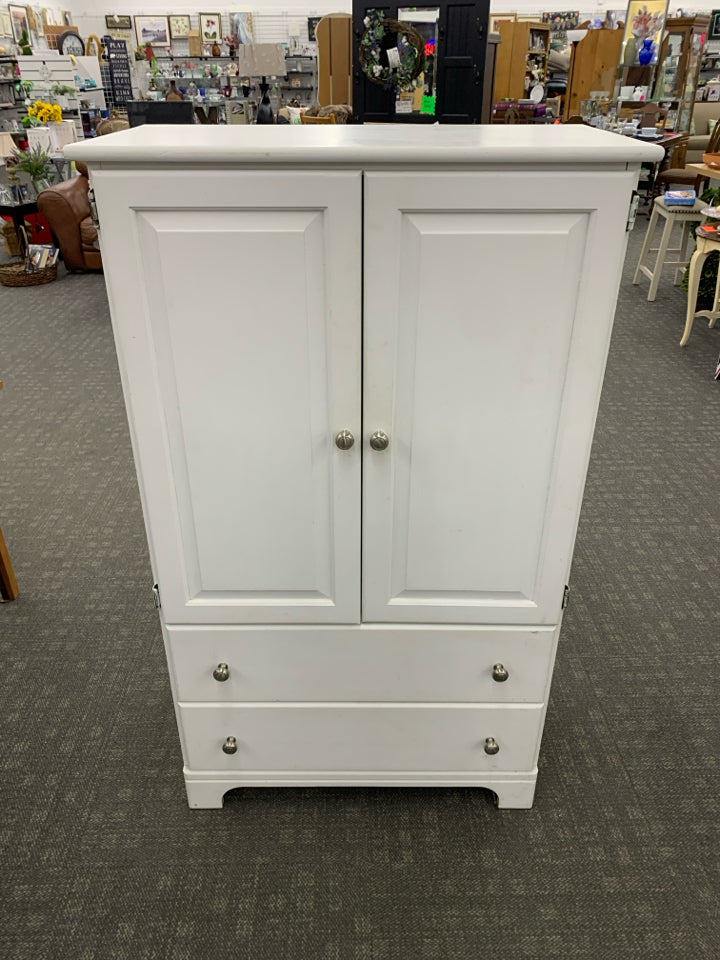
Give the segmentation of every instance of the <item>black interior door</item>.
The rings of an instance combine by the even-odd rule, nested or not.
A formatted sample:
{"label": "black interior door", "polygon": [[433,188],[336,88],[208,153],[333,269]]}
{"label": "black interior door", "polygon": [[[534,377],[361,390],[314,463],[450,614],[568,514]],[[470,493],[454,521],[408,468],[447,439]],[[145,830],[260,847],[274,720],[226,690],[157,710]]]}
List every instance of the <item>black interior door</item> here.
{"label": "black interior door", "polygon": [[404,115],[395,113],[395,92],[368,80],[360,66],[359,55],[359,44],[365,29],[363,21],[370,10],[382,10],[387,18],[397,18],[398,5],[380,6],[367,0],[353,0],[353,111],[357,122],[468,123],[481,123],[483,84],[490,0],[441,0],[437,3],[428,2],[426,6],[439,9],[437,61],[438,92],[435,115]]}

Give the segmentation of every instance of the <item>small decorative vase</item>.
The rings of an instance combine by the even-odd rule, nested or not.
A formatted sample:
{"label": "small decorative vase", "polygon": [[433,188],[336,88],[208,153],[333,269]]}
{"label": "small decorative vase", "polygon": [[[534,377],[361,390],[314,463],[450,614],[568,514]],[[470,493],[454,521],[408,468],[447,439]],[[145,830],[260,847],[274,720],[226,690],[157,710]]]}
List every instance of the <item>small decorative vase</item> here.
{"label": "small decorative vase", "polygon": [[635,37],[631,35],[626,42],[623,54],[623,64],[628,66],[633,65],[637,62],[637,41]]}
{"label": "small decorative vase", "polygon": [[33,179],[32,182],[33,187],[37,197],[42,192],[50,187],[50,183],[48,178],[42,177],[44,178]]}
{"label": "small decorative vase", "polygon": [[212,47],[212,54],[213,56],[218,57],[222,55],[222,50],[219,44],[215,43]]}
{"label": "small decorative vase", "polygon": [[643,43],[643,46],[638,55],[639,63],[643,66],[647,66],[651,61],[653,57],[653,42],[652,38],[646,38]]}
{"label": "small decorative vase", "polygon": [[235,46],[233,45],[229,45],[229,57],[234,58],[235,56]]}

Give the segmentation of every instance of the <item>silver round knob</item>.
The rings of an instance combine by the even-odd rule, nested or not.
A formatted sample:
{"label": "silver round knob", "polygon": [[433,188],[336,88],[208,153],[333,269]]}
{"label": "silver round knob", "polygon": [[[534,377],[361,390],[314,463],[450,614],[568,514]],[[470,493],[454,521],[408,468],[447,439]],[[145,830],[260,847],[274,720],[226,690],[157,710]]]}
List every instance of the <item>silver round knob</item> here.
{"label": "silver round knob", "polygon": [[485,739],[484,749],[487,755],[495,755],[499,752],[500,748],[496,741],[493,737],[489,737]]}
{"label": "silver round knob", "polygon": [[237,742],[235,736],[228,736],[222,746],[223,752],[230,755],[237,752]]}
{"label": "silver round knob", "polygon": [[335,436],[335,443],[338,448],[342,450],[349,450],[354,444],[354,436],[349,430],[342,430]]}
{"label": "silver round knob", "polygon": [[505,682],[509,677],[509,673],[502,663],[495,663],[492,668],[492,679],[496,682]]}
{"label": "silver round knob", "polygon": [[382,431],[377,431],[370,437],[370,444],[371,448],[377,451],[383,451],[389,446],[389,437]]}
{"label": "silver round knob", "polygon": [[221,682],[226,681],[229,677],[230,672],[228,664],[221,662],[217,666],[213,672],[213,677],[216,681]]}

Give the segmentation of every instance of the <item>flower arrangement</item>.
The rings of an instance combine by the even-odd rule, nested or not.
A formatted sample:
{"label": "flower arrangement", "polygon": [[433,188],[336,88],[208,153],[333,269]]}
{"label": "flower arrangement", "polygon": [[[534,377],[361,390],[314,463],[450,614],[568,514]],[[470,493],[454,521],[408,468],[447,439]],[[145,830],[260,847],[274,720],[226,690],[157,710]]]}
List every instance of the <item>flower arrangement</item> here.
{"label": "flower arrangement", "polygon": [[8,163],[17,169],[26,173],[33,182],[49,178],[53,170],[51,156],[42,148],[38,146],[27,150],[15,150]]}
{"label": "flower arrangement", "polygon": [[639,40],[643,40],[654,37],[662,27],[664,22],[664,14],[656,11],[651,13],[646,5],[643,5],[633,17],[632,28],[632,34]]}
{"label": "flower arrangement", "polygon": [[27,115],[22,120],[23,127],[27,128],[45,124],[49,122],[62,122],[62,108],[56,104],[52,104],[41,101],[37,101],[28,107]]}

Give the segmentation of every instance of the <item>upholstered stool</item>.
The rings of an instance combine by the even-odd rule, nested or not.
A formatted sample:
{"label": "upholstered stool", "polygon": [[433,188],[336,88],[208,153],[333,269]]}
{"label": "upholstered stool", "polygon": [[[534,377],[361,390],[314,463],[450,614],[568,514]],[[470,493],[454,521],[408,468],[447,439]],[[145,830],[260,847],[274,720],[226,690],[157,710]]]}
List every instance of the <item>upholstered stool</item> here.
{"label": "upholstered stool", "polygon": [[720,251],[720,238],[713,239],[697,235],[697,247],[690,261],[688,287],[688,302],[685,329],[680,343],[681,347],[687,344],[696,317],[705,317],[709,319],[709,327],[713,328],[720,313],[720,268],[718,271],[713,304],[710,310],[695,311],[700,280],[704,264],[710,253]]}
{"label": "upholstered stool", "polygon": [[[703,219],[701,212],[708,204],[697,199],[693,207],[685,206],[667,206],[663,197],[659,197],[654,200],[652,214],[633,279],[633,284],[639,284],[642,274],[650,279],[650,286],[647,301],[655,301],[662,271],[665,266],[676,266],[674,284],[680,284],[689,256],[688,251],[692,224],[700,223]],[[653,237],[660,217],[666,219],[658,248],[651,248]],[[671,249],[669,245],[673,228],[676,224],[680,224],[682,231],[680,245]],[[680,254],[680,260],[666,260],[667,254]],[[650,254],[658,252],[653,266],[649,267]]]}

